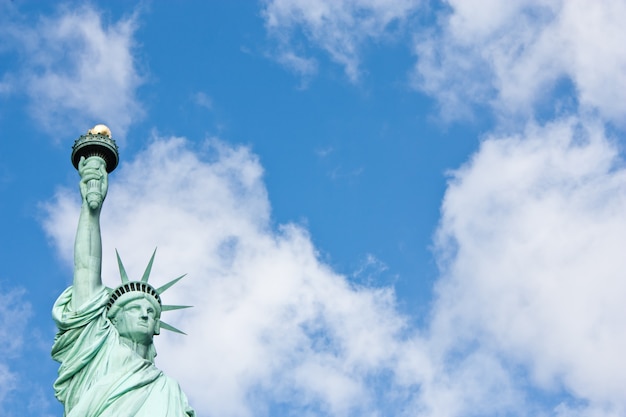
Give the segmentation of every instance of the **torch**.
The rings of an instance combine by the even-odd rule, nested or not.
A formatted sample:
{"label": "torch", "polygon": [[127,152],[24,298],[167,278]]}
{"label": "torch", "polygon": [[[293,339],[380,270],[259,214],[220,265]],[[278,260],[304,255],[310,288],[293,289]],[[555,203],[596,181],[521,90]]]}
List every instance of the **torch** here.
{"label": "torch", "polygon": [[[119,161],[118,147],[112,138],[110,129],[106,125],[99,124],[77,139],[72,148],[71,160],[74,167],[78,170],[81,157],[85,157],[85,164],[95,163],[98,167],[103,161],[107,173],[111,173],[117,166]],[[94,209],[100,206],[104,199],[101,191],[100,180],[93,179],[88,182],[86,199],[90,207]],[[101,162],[94,158],[98,158]]]}

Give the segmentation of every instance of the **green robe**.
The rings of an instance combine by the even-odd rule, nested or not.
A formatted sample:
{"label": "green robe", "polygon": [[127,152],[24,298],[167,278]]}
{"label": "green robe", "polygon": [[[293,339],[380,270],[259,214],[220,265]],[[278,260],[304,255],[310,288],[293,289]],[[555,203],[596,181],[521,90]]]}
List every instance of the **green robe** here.
{"label": "green robe", "polygon": [[59,376],[54,385],[56,397],[65,405],[65,417],[195,417],[195,412],[189,407],[187,399],[177,382],[163,374],[152,362],[142,358],[129,347],[121,342],[118,332],[106,316],[106,306],[109,295],[104,288],[77,311],[71,309],[72,287],[68,287],[60,296],[53,307],[53,314],[58,330],[52,350],[52,358],[61,363],[59,370]]}

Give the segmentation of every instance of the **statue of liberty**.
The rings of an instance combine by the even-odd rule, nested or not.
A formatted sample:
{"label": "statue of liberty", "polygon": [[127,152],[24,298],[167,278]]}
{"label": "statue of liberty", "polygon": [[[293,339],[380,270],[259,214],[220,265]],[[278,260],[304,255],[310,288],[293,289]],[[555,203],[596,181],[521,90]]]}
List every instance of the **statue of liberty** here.
{"label": "statue of liberty", "polygon": [[140,281],[130,281],[118,254],[117,256],[122,282],[116,289],[109,289],[103,285],[101,277],[102,255],[100,224],[100,213],[108,188],[108,174],[118,165],[117,147],[105,125],[98,125],[76,141],[71,159],[79,171],[82,202],[74,249],[74,271],[73,284],[63,292],[54,304],[53,314],[58,330],[52,350],[52,357],[60,363],[58,379],[54,383],[55,395],[64,406],[66,417],[194,417],[194,412],[177,382],[163,374],[154,364],[155,350],[152,338],[164,329],[182,332],[160,320],[161,312],[186,307],[161,305],[161,294],[182,277],[156,289],[149,284],[148,280],[154,258],[154,253]]}

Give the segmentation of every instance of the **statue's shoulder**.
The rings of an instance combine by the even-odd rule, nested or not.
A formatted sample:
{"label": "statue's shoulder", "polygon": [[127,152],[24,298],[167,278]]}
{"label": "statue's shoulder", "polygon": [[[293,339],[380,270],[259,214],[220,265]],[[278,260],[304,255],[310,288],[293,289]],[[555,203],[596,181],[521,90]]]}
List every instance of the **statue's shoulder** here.
{"label": "statue's shoulder", "polygon": [[55,322],[60,330],[64,330],[84,326],[92,321],[104,318],[104,313],[109,296],[105,286],[100,290],[78,308],[74,310],[72,301],[73,297],[73,287],[71,286],[64,290],[54,303],[52,311],[52,315]]}

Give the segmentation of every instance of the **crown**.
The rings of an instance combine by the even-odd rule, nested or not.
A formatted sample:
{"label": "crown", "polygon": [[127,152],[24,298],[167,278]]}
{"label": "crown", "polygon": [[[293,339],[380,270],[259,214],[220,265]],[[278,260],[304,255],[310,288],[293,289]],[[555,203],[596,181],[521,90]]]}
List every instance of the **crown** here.
{"label": "crown", "polygon": [[[171,287],[184,277],[186,274],[179,277],[158,288],[154,288],[148,281],[151,271],[156,251],[155,249],[140,281],[130,281],[127,274],[118,252],[116,249],[116,254],[122,283],[114,289],[108,288],[110,294],[107,306],[107,315],[111,316],[115,315],[120,306],[115,304],[127,294],[140,293],[149,297],[158,305],[161,312],[189,308],[193,306],[171,305],[163,305],[161,299],[161,294]],[[172,326],[160,320],[160,328],[182,334],[187,334]]]}

